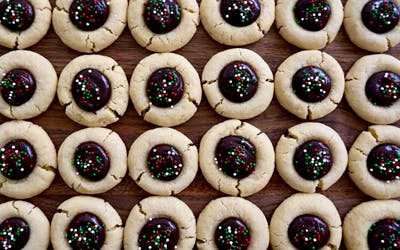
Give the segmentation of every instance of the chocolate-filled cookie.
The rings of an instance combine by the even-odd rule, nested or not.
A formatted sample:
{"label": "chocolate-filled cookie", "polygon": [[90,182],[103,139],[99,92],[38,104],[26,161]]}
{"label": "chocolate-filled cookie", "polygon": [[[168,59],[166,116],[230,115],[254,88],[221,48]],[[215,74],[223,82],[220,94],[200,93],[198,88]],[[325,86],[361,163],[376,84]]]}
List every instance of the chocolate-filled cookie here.
{"label": "chocolate-filled cookie", "polygon": [[133,0],[129,2],[128,11],[128,25],[132,35],[139,45],[149,50],[157,52],[171,52],[183,47],[191,40],[195,33],[200,20],[199,15],[199,7],[196,0]]}
{"label": "chocolate-filled cookie", "polygon": [[343,224],[343,230],[344,242],[347,249],[351,250],[374,249],[394,249],[398,248],[400,240],[400,223],[399,219],[400,215],[400,203],[396,200],[374,200],[361,203],[350,210],[345,216]]}
{"label": "chocolate-filled cookie", "polygon": [[259,115],[266,110],[272,100],[274,89],[274,84],[273,75],[267,63],[263,60],[261,56],[251,50],[240,48],[230,49],[218,53],[211,57],[205,66],[202,75],[202,86],[208,101],[212,108],[219,114],[225,117],[239,119],[248,119]]}
{"label": "chocolate-filled cookie", "polygon": [[400,15],[400,0],[348,0],[344,9],[344,27],[348,36],[354,44],[362,49],[374,52],[384,52],[397,45],[400,41],[400,25],[399,21]]}
{"label": "chocolate-filled cookie", "polygon": [[343,96],[345,84],[343,71],[340,65],[333,57],[326,53],[315,50],[306,50],[293,54],[280,64],[275,75],[275,94],[280,104],[291,113],[302,119],[313,120],[323,117],[334,111],[341,100]]}
{"label": "chocolate-filled cookie", "polygon": [[54,30],[63,43],[69,47],[80,52],[89,53],[99,52],[109,46],[118,39],[126,26],[128,2],[121,0],[57,0],[55,4],[57,8],[54,8],[52,16],[52,22]]}
{"label": "chocolate-filled cookie", "polygon": [[50,241],[50,224],[46,216],[39,207],[26,201],[17,200],[13,200],[0,204],[0,245],[2,249],[48,249]]}
{"label": "chocolate-filled cookie", "polygon": [[361,132],[351,147],[349,153],[349,175],[352,180],[362,192],[377,199],[387,199],[400,197],[400,137],[400,130],[398,127],[389,125],[374,125],[369,127],[367,131]]}
{"label": "chocolate-filled cookie", "polygon": [[4,0],[0,2],[0,45],[12,49],[24,49],[37,43],[46,35],[51,23],[51,6],[49,0]]}
{"label": "chocolate-filled cookie", "polygon": [[64,140],[59,149],[58,154],[58,162],[60,175],[69,187],[73,188],[75,191],[86,194],[93,194],[102,193],[107,191],[119,184],[126,173],[127,169],[127,153],[126,148],[122,140],[117,133],[109,129],[103,128],[87,128],[75,132],[71,134]]}
{"label": "chocolate-filled cookie", "polygon": [[339,134],[331,128],[321,123],[310,122],[299,124],[289,128],[287,132],[281,136],[276,146],[276,161],[277,169],[280,175],[286,182],[290,186],[298,191],[310,193],[315,192],[317,189],[326,190],[338,181],[346,169],[347,163],[347,150]]}
{"label": "chocolate-filled cookie", "polygon": [[124,71],[113,58],[99,55],[84,55],[76,58],[66,65],[60,75],[57,93],[60,103],[65,109],[65,113],[69,118],[78,123],[87,126],[106,126],[119,120],[126,111],[129,99],[128,94],[128,81]]}
{"label": "chocolate-filled cookie", "polygon": [[192,211],[184,202],[175,197],[155,196],[151,196],[140,201],[133,207],[127,219],[124,234],[124,249],[128,250],[141,249],[193,249],[196,238],[196,221]]}
{"label": "chocolate-filled cookie", "polygon": [[39,194],[48,188],[54,179],[57,166],[56,157],[56,151],[54,145],[45,130],[41,127],[30,122],[17,120],[6,122],[0,125],[0,194],[13,198],[20,199],[27,199]]}
{"label": "chocolate-filled cookie", "polygon": [[0,69],[0,113],[8,118],[17,119],[27,119],[35,117],[41,114],[47,110],[55,96],[57,85],[57,75],[53,66],[46,58],[34,52],[23,50],[12,51],[5,54],[0,57],[0,65],[3,65]]}
{"label": "chocolate-filled cookie", "polygon": [[269,244],[269,230],[268,223],[262,211],[254,204],[242,198],[236,197],[223,197],[211,201],[205,206],[199,215],[197,223],[197,248],[200,250],[237,249],[267,249]]}
{"label": "chocolate-filled cookie", "polygon": [[276,7],[276,25],[281,36],[288,42],[302,49],[322,49],[329,44],[334,41],[343,21],[343,8],[342,1],[338,0],[278,0]]}
{"label": "chocolate-filled cookie", "polygon": [[202,24],[210,36],[219,43],[231,46],[241,46],[253,43],[261,39],[269,30],[274,20],[275,14],[275,4],[273,0],[249,0],[245,1],[237,0],[203,0],[200,4],[200,13]]}
{"label": "chocolate-filled cookie", "polygon": [[297,193],[285,199],[276,209],[272,216],[270,226],[271,245],[273,250],[317,249],[339,249],[342,236],[342,229],[340,216],[333,202],[321,194],[315,194]]}
{"label": "chocolate-filled cookie", "polygon": [[51,221],[51,241],[52,245],[55,250],[62,249],[102,249],[106,250],[119,249],[122,247],[123,225],[122,221],[116,210],[106,201],[99,198],[88,196],[75,196],[66,200],[59,205]]}
{"label": "chocolate-filled cookie", "polygon": [[274,151],[272,144],[267,135],[255,127],[248,123],[237,120],[228,120],[215,125],[208,130],[203,137],[200,143],[199,156],[200,167],[203,174],[208,183],[221,192],[231,195],[246,197],[259,191],[266,186],[273,173],[275,160]]}
{"label": "chocolate-filled cookie", "polygon": [[198,152],[197,148],[189,138],[177,130],[170,128],[156,128],[145,132],[138,137],[133,143],[129,151],[128,158],[129,174],[136,184],[148,192],[155,195],[175,195],[179,193],[189,186],[195,178],[198,168]]}
{"label": "chocolate-filled cookie", "polygon": [[350,106],[357,115],[368,122],[375,124],[388,124],[396,122],[400,119],[400,68],[398,59],[389,55],[380,54],[378,55],[370,55],[362,57],[355,62],[346,75],[346,79],[345,96]]}
{"label": "chocolate-filled cookie", "polygon": [[143,117],[146,121],[159,126],[171,127],[179,125],[189,120],[195,113],[201,101],[202,95],[200,80],[197,72],[189,61],[182,56],[174,53],[157,53],[146,57],[137,65],[132,74],[129,91],[131,99],[138,114]]}

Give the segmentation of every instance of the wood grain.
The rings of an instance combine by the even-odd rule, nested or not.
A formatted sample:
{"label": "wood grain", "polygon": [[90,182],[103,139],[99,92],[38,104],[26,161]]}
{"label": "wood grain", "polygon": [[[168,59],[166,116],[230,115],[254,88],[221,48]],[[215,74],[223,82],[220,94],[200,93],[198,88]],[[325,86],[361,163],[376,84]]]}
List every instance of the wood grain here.
{"label": "wood grain", "polygon": [[[266,133],[275,146],[280,136],[290,127],[305,121],[295,117],[282,108],[275,99],[263,114],[247,121]],[[317,120],[335,129],[341,136],[348,148],[362,130],[366,129],[369,124],[355,115],[343,99],[337,109],[326,117]],[[36,118],[29,120],[35,123],[41,125],[49,134],[57,149],[65,138],[71,133],[83,128],[67,118],[56,97],[48,111]],[[120,38],[110,47],[99,53],[113,58],[123,67],[129,79],[134,68],[140,60],[151,53],[140,47],[134,40],[126,28]],[[258,53],[267,61],[274,73],[281,62],[299,49],[285,42],[279,35],[274,25],[263,39],[256,43],[245,47]],[[200,74],[205,64],[211,56],[220,51],[228,48],[212,40],[200,25],[192,41],[182,49],[176,51],[191,62]],[[138,187],[128,175],[120,184],[110,191],[97,196],[105,199],[111,203],[125,222],[131,208],[141,199],[150,195]],[[260,192],[247,198],[260,207],[269,221],[275,208],[287,197],[295,192],[275,172],[269,184]],[[326,192],[321,192],[334,201],[342,217],[354,206],[358,203],[372,199],[365,195],[353,184],[346,172],[341,179]],[[51,29],[42,41],[30,49],[47,57],[53,64],[58,74],[69,61],[81,54],[66,47],[57,37],[53,30]],[[190,137],[198,147],[201,138],[205,131],[215,124],[225,119],[214,112],[203,95],[203,99],[195,116],[188,122],[176,128]],[[27,200],[41,207],[50,221],[57,207],[62,201],[78,194],[65,185],[58,173],[50,188],[38,196]],[[188,204],[197,215],[210,200],[224,195],[211,187],[199,173],[190,187],[177,196]],[[155,127],[137,115],[131,102],[127,111],[120,121],[108,127],[120,134],[128,150],[133,142],[142,132]],[[369,53],[358,48],[351,43],[342,28],[334,42],[327,47],[324,51],[336,58],[346,73],[356,59]],[[400,46],[393,48],[388,54],[400,56]],[[12,200],[0,195],[0,203]],[[10,51],[0,47],[0,56]],[[7,122],[7,118],[0,116],[0,123]],[[394,124],[399,126],[400,122]]]}

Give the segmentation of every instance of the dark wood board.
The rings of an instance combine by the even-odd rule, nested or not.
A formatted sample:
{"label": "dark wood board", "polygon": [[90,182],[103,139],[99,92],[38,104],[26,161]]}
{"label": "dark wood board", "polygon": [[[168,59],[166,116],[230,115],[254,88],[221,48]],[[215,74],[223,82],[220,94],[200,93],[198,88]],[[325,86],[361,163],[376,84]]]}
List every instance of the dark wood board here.
{"label": "dark wood board", "polygon": [[[265,132],[275,146],[278,139],[288,128],[305,121],[292,115],[280,106],[274,97],[271,104],[263,114],[247,121]],[[360,132],[366,129],[369,124],[357,116],[343,99],[336,110],[322,119],[316,120],[334,128],[341,136],[348,150]],[[49,109],[39,117],[29,120],[35,123],[41,125],[49,134],[57,149],[65,138],[71,133],[85,127],[71,121],[64,113],[63,109],[55,98]],[[127,27],[118,40],[108,48],[98,53],[114,58],[124,69],[129,80],[134,68],[141,59],[153,53],[142,48],[135,42]],[[287,43],[278,33],[274,25],[262,40],[245,47],[259,53],[267,62],[274,73],[282,61],[294,53],[301,50]],[[194,66],[199,74],[210,57],[216,53],[230,47],[219,44],[211,39],[200,25],[198,30],[191,42],[176,52],[186,57]],[[150,195],[137,186],[131,178],[127,175],[120,184],[110,191],[95,196],[103,198],[111,203],[125,221],[132,207],[141,199]],[[274,210],[283,200],[295,192],[279,176],[276,171],[266,187],[258,193],[247,198],[258,205],[269,221]],[[354,205],[372,199],[363,194],[350,180],[346,172],[340,180],[327,191],[321,192],[331,199],[337,207],[342,218]],[[63,45],[51,28],[43,40],[29,49],[39,53],[46,57],[51,61],[59,75],[64,66],[71,60],[81,54]],[[226,119],[215,113],[203,95],[202,101],[195,116],[188,122],[175,128],[186,134],[198,146],[202,136],[211,126]],[[27,200],[39,206],[45,213],[50,221],[57,207],[62,201],[79,194],[68,187],[58,173],[50,188],[38,196]],[[184,191],[176,196],[188,204],[197,216],[206,204],[211,200],[225,195],[211,188],[199,171],[193,183]],[[133,107],[132,103],[129,103],[128,109],[124,116],[116,123],[107,127],[119,133],[125,143],[128,150],[135,139],[143,132],[155,127],[138,116]],[[342,28],[333,43],[323,50],[335,57],[341,65],[345,73],[357,59],[371,53],[361,50],[352,44]],[[386,53],[400,57],[400,45]],[[11,198],[0,196],[0,203],[12,200]],[[7,53],[8,49],[0,48],[0,55]],[[6,117],[0,116],[0,123],[8,121]],[[396,122],[395,126],[400,126],[400,122]]]}

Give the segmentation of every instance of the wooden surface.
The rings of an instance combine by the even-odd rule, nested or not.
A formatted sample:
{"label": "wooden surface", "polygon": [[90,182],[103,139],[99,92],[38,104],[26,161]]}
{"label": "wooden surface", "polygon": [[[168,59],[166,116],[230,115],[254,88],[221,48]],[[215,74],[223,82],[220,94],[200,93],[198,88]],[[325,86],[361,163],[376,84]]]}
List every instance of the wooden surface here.
{"label": "wooden surface", "polygon": [[[265,132],[269,137],[275,146],[278,139],[288,128],[304,121],[295,117],[282,108],[274,97],[271,104],[263,114],[247,121]],[[366,129],[369,124],[356,116],[344,99],[335,111],[324,118],[316,120],[334,128],[341,136],[348,149],[360,132]],[[65,138],[74,131],[85,128],[68,119],[58,101],[56,97],[47,112],[29,121],[40,125],[48,132],[57,149]],[[110,47],[99,53],[113,58],[124,68],[129,80],[134,68],[140,60],[151,53],[140,47],[134,40],[126,28],[120,38]],[[254,50],[264,58],[274,72],[282,61],[299,49],[287,43],[278,34],[274,25],[263,39],[256,43],[245,47]],[[220,51],[228,48],[212,40],[200,25],[191,42],[177,52],[187,58],[194,66],[200,75],[205,64],[211,56]],[[132,207],[141,199],[150,195],[138,187],[131,178],[127,175],[120,184],[110,191],[96,196],[103,198],[111,203],[125,221]],[[279,176],[276,171],[266,187],[262,191],[247,198],[258,205],[269,221],[274,210],[284,199],[295,192]],[[346,172],[340,180],[327,191],[322,193],[331,199],[337,207],[342,217],[354,206],[358,203],[372,199],[362,193],[350,180]],[[43,40],[29,49],[41,54],[50,60],[59,74],[65,65],[72,59],[81,54],[68,48],[59,40],[51,27]],[[198,147],[202,135],[213,125],[226,119],[214,113],[204,96],[195,116],[188,122],[175,128],[188,135]],[[63,201],[77,194],[65,184],[58,173],[50,188],[38,196],[27,200],[42,208],[50,221],[58,205]],[[197,216],[204,206],[211,200],[225,195],[211,188],[199,172],[193,183],[184,191],[176,196],[188,204]],[[128,109],[124,116],[116,123],[108,127],[120,134],[128,150],[135,139],[143,132],[156,126],[148,123],[138,116],[133,107],[132,103],[129,103]],[[369,53],[358,48],[351,43],[342,28],[334,42],[327,47],[324,51],[335,57],[341,65],[345,73],[357,59]],[[400,56],[400,45],[387,53],[396,56]],[[12,200],[0,195],[0,203]],[[10,51],[0,47],[0,56]],[[0,116],[0,123],[7,122],[7,118]],[[395,124],[400,127],[400,121]]]}

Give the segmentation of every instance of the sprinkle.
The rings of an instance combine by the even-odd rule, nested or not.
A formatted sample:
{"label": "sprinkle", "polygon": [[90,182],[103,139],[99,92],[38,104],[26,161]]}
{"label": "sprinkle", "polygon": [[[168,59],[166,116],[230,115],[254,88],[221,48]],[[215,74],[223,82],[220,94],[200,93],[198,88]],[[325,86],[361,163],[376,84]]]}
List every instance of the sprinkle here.
{"label": "sprinkle", "polygon": [[400,76],[394,72],[390,72],[382,71],[384,72],[379,72],[370,77],[367,82],[365,89],[368,100],[374,105],[379,106],[385,106],[389,107],[395,103],[400,97]]}
{"label": "sprinkle", "polygon": [[65,237],[66,239],[73,249],[99,249],[103,246],[105,238],[105,224],[97,216],[93,214],[88,212],[84,212],[76,215],[71,221],[66,231]]}
{"label": "sprinkle", "polygon": [[172,180],[179,176],[181,172],[183,167],[183,163],[182,154],[176,149],[173,146],[165,144],[160,144],[153,147],[150,151],[147,158],[147,165],[151,174],[153,178],[163,180]]}
{"label": "sprinkle", "polygon": [[392,250],[398,249],[398,247],[400,244],[400,220],[397,218],[386,218],[373,223],[370,227],[368,231],[368,244],[371,249]]}
{"label": "sprinkle", "polygon": [[143,15],[146,25],[154,32],[159,34],[163,34],[168,32],[172,30],[177,27],[180,22],[181,18],[181,8],[178,3],[174,0],[149,0],[144,3],[144,10]]}
{"label": "sprinkle", "polygon": [[256,93],[258,85],[258,80],[257,76],[252,68],[248,64],[238,61],[236,61],[226,66],[221,72],[218,80],[219,84],[219,87],[224,96],[231,100],[235,102],[243,102],[249,100]]}
{"label": "sprinkle", "polygon": [[321,219],[313,215],[308,214],[304,214],[297,217],[290,223],[288,230],[289,239],[294,246],[298,249],[310,249],[314,250],[319,249],[325,245],[328,241],[330,237],[330,231],[328,225]]}
{"label": "sprinkle", "polygon": [[14,69],[4,74],[3,78],[0,83],[0,91],[4,99],[7,103],[11,105],[18,106],[23,104],[27,102],[33,95],[36,89],[36,83],[34,78],[30,72],[22,69]]}
{"label": "sprinkle", "polygon": [[182,77],[179,72],[174,69],[170,68],[163,68],[154,72],[150,77],[147,84],[146,90],[147,96],[150,102],[155,105],[161,107],[168,107],[173,108],[173,104],[174,105],[179,102],[184,92],[184,88],[183,81]]}
{"label": "sprinkle", "polygon": [[231,217],[226,219],[219,224],[215,233],[215,242],[219,249],[241,250],[245,250],[250,244],[251,239],[250,234],[250,227],[243,222],[243,221],[238,218]]}
{"label": "sprinkle", "polygon": [[24,247],[29,238],[30,231],[29,224],[21,218],[13,217],[5,220],[0,224],[0,249],[8,250],[15,249],[20,249]]}
{"label": "sprinkle", "polygon": [[324,70],[318,67],[310,66],[301,69],[297,71],[293,77],[292,85],[293,91],[297,96],[305,101],[310,102],[317,102],[322,100],[329,94],[331,86],[331,81],[329,77]]}
{"label": "sprinkle", "polygon": [[13,140],[0,149],[0,172],[6,177],[12,179],[21,179],[29,175],[32,171],[36,164],[36,155],[34,149],[31,144],[24,140]]}
{"label": "sprinkle", "polygon": [[108,152],[104,150],[104,148],[95,142],[89,141],[91,142],[86,142],[82,143],[75,148],[75,152],[72,164],[77,170],[77,175],[82,175],[90,180],[95,181],[100,180],[104,178],[108,172],[110,167],[110,161]]}
{"label": "sprinkle", "polygon": [[217,166],[217,168],[225,174],[235,178],[242,178],[246,177],[251,174],[255,170],[256,166],[256,150],[254,146],[250,141],[243,137],[237,136],[228,136],[221,139],[217,146],[215,154],[215,163]]}
{"label": "sprinkle", "polygon": [[381,180],[389,182],[400,179],[400,147],[396,145],[392,144],[380,144],[372,149],[368,155],[367,160],[367,167],[369,172],[375,177]]}
{"label": "sprinkle", "polygon": [[78,106],[86,111],[94,112],[104,107],[108,102],[111,96],[111,85],[107,77],[103,73],[98,70],[94,69],[84,69],[76,75],[72,83],[71,90],[74,99]]}
{"label": "sprinkle", "polygon": [[294,155],[293,159],[293,163],[296,170],[302,177],[308,180],[316,180],[321,178],[327,174],[331,168],[333,161],[331,153],[329,147],[324,143],[320,141],[313,140],[304,143],[297,148]]}
{"label": "sprinkle", "polygon": [[258,0],[222,0],[220,9],[222,17],[230,24],[239,27],[246,26],[252,23],[259,17],[261,9],[260,4]]}
{"label": "sprinkle", "polygon": [[367,3],[364,7],[362,11],[362,20],[364,24],[367,28],[376,33],[384,33],[389,31],[393,29],[397,24],[399,20],[400,13],[398,7],[392,1],[386,0],[372,0]]}
{"label": "sprinkle", "polygon": [[73,0],[73,1],[69,10],[69,15],[70,19],[74,25],[78,28],[82,30],[88,31],[92,31],[97,29],[103,25],[107,21],[109,14],[109,3],[105,0]]}
{"label": "sprinkle", "polygon": [[138,241],[138,245],[139,249],[145,250],[149,249],[164,250],[176,249],[179,238],[179,230],[175,223],[170,220],[166,218],[155,218],[148,221],[143,227],[139,235]]}
{"label": "sprinkle", "polygon": [[293,8],[295,15],[295,22],[305,29],[312,31],[319,31],[325,27],[329,19],[331,13],[331,9],[329,3],[325,0],[299,0]]}
{"label": "sprinkle", "polygon": [[34,20],[35,14],[34,9],[31,3],[27,0],[6,0],[1,2],[0,3],[0,23],[12,31],[24,31],[30,27]]}

